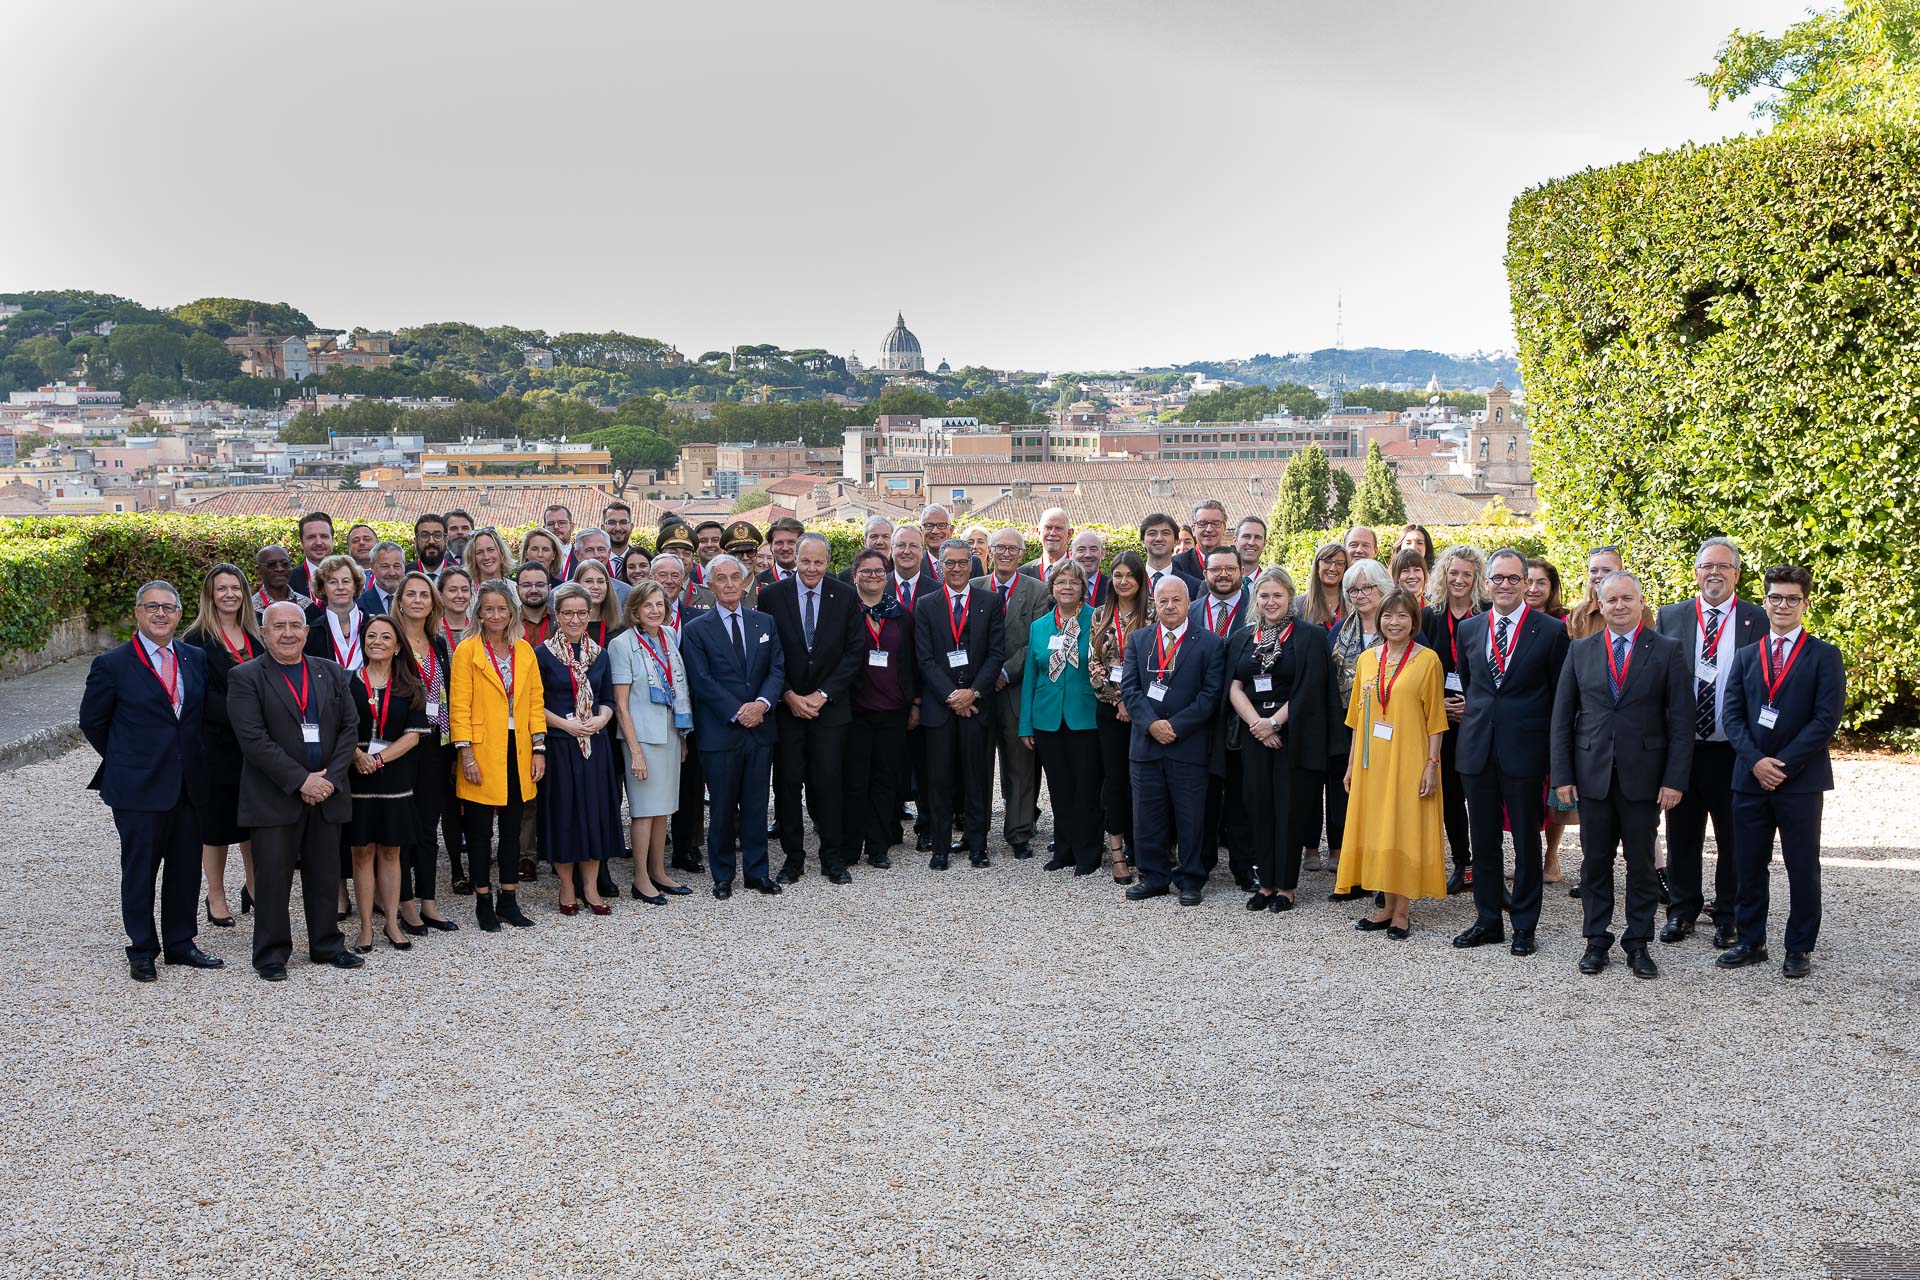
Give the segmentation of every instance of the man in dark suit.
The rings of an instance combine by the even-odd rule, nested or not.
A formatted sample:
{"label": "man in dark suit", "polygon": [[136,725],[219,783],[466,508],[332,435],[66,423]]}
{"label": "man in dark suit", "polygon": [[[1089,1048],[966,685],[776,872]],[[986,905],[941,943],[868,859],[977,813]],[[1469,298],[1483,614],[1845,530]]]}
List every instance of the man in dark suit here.
{"label": "man in dark suit", "polygon": [[[1017,566],[1019,573],[1047,582],[1050,578],[1053,568],[1069,558],[1073,532],[1068,514],[1061,508],[1055,507],[1043,512],[1035,528],[1035,535],[1041,547],[1040,556]],[[1021,546],[1024,552],[1024,538]],[[996,568],[999,560],[995,557]]]}
{"label": "man in dark suit", "polygon": [[[923,548],[922,572],[937,583],[943,576],[936,559],[939,547],[953,535],[951,515],[947,507],[935,503],[923,508],[917,531]],[[978,555],[970,555],[970,580],[987,574],[987,567]]]}
{"label": "man in dark suit", "polygon": [[1623,949],[1635,977],[1653,979],[1659,972],[1648,950],[1661,893],[1654,862],[1659,815],[1679,802],[1689,777],[1694,743],[1693,675],[1684,642],[1644,627],[1645,600],[1638,578],[1618,571],[1600,584],[1604,628],[1570,644],[1552,711],[1552,780],[1562,803],[1578,803],[1583,856],[1580,883],[1587,949],[1578,965],[1581,973],[1595,975],[1605,969],[1612,944],[1613,870],[1616,851],[1624,852],[1627,874]]}
{"label": "man in dark suit", "polygon": [[1692,932],[1705,903],[1703,891],[1703,847],[1708,820],[1712,822],[1717,850],[1713,910],[1714,947],[1724,950],[1734,944],[1737,894],[1732,814],[1733,749],[1726,736],[1721,711],[1735,654],[1759,641],[1768,628],[1764,610],[1734,595],[1740,578],[1740,551],[1729,539],[1715,537],[1704,542],[1696,554],[1696,598],[1660,607],[1656,625],[1660,633],[1684,642],[1694,683],[1696,704],[1695,741],[1690,775],[1679,803],[1666,812],[1668,913],[1660,937],[1664,943],[1679,942]]}
{"label": "man in dark suit", "polygon": [[938,589],[923,591],[914,604],[915,652],[921,688],[921,724],[925,739],[925,761],[919,793],[931,849],[930,869],[948,868],[955,809],[964,814],[964,838],[972,866],[990,866],[986,845],[989,822],[995,689],[1007,662],[1007,635],[998,594],[969,584],[972,555],[966,542],[951,538],[939,548],[944,580]]}
{"label": "man in dark suit", "polygon": [[855,590],[828,576],[831,545],[821,533],[803,533],[793,551],[793,575],[763,587],[758,608],[772,618],[782,655],[786,686],[776,710],[777,736],[774,775],[775,811],[784,858],[778,880],[792,884],[804,874],[805,836],[801,812],[803,783],[807,810],[818,839],[821,870],[831,884],[851,883],[848,865],[858,857],[859,843],[848,839],[843,804],[843,768],[852,717],[850,691],[865,657]]}
{"label": "man in dark suit", "polygon": [[1178,576],[1187,588],[1190,601],[1199,598],[1205,590],[1203,574],[1198,568],[1191,573],[1181,569],[1174,551],[1178,541],[1179,527],[1173,517],[1163,512],[1154,512],[1140,522],[1139,530],[1148,580],[1143,586],[1151,598],[1157,598],[1158,585],[1169,575]]}
{"label": "man in dark suit", "polygon": [[[224,962],[202,951],[196,944],[200,876],[201,814],[208,800],[202,728],[208,675],[202,651],[174,639],[182,613],[179,594],[168,582],[156,581],[143,586],[135,597],[136,636],[95,659],[89,669],[79,715],[81,729],[102,760],[89,785],[111,809],[121,842],[121,905],[130,975],[138,982],[157,981],[155,959],[196,968],[219,968]],[[160,887],[161,926],[157,933],[153,921],[156,884]]]}
{"label": "man in dark suit", "polygon": [[372,567],[367,586],[357,601],[359,607],[368,617],[391,613],[392,602],[406,573],[404,549],[394,541],[380,541],[373,550]]}
{"label": "man in dark suit", "polygon": [[748,576],[743,562],[729,553],[711,560],[705,573],[716,606],[685,624],[681,642],[694,709],[695,734],[712,806],[706,845],[717,899],[730,898],[735,874],[735,838],[737,830],[747,886],[764,894],[780,894],[768,866],[766,816],[772,753],[777,734],[773,710],[784,689],[783,658],[771,618],[746,606],[744,595]]}
{"label": "man in dark suit", "polygon": [[798,540],[806,531],[803,523],[791,516],[783,516],[776,519],[768,525],[767,542],[773,562],[772,567],[757,574],[756,582],[759,587],[766,588],[795,575]]}
{"label": "man in dark suit", "polygon": [[304,557],[303,561],[295,567],[288,581],[293,590],[310,598],[317,599],[323,595],[312,578],[320,563],[334,552],[334,536],[333,523],[329,514],[322,511],[315,511],[302,516],[298,526],[298,533]]}
{"label": "man in dark suit", "polygon": [[[925,594],[939,594],[941,583],[939,567],[925,554],[921,527],[903,524],[891,533],[888,545],[882,549],[893,562],[887,585],[905,615],[907,628],[911,634],[917,601]],[[908,760],[902,775],[901,800],[915,802],[914,824],[916,849],[921,852],[931,852],[931,837],[926,829],[926,803],[923,788],[926,755],[924,726],[917,724],[908,732]],[[896,827],[895,843],[900,843],[904,834]],[[852,568],[841,576],[852,584]],[[928,508],[943,515],[944,508]],[[906,815],[903,808],[898,815],[903,821]]]}
{"label": "man in dark suit", "polygon": [[1764,599],[1770,630],[1764,641],[1736,654],[1723,708],[1724,723],[1736,757],[1733,785],[1734,842],[1739,900],[1737,911],[1738,943],[1718,958],[1717,965],[1731,969],[1764,962],[1769,893],[1769,864],[1776,832],[1791,894],[1782,971],[1787,978],[1807,977],[1821,919],[1820,840],[1824,793],[1834,788],[1829,748],[1844,706],[1845,672],[1839,649],[1802,629],[1813,579],[1802,566],[1782,565],[1766,570]]}
{"label": "man in dark suit", "polygon": [[448,563],[446,520],[437,513],[425,513],[416,518],[414,526],[414,556],[407,566],[409,572],[421,572],[437,583],[442,568]]}
{"label": "man in dark suit", "polygon": [[236,667],[229,675],[228,714],[244,760],[239,797],[239,820],[252,834],[256,890],[253,964],[262,979],[284,981],[292,947],[290,899],[294,869],[299,868],[310,953],[315,962],[345,969],[361,968],[364,959],[348,951],[336,920],[340,873],[341,831],[353,816],[348,774],[357,746],[358,721],[348,674],[332,660],[305,655],[308,629],[305,617],[291,604],[275,603],[264,612],[265,655]]}
{"label": "man in dark suit", "polygon": [[[1208,554],[1205,565],[1207,593],[1190,605],[1188,622],[1213,634],[1225,646],[1233,635],[1251,624],[1255,616],[1253,594],[1244,581],[1241,558],[1236,548],[1224,543]],[[1240,752],[1226,752],[1222,770],[1208,775],[1202,861],[1209,875],[1217,864],[1219,847],[1224,843],[1228,847],[1230,867],[1250,867],[1251,819],[1245,808],[1239,776]],[[1252,891],[1251,881],[1239,885],[1245,891]]]}
{"label": "man in dark suit", "polygon": [[[1224,644],[1213,633],[1189,622],[1190,602],[1184,581],[1171,575],[1162,580],[1153,600],[1156,622],[1133,633],[1127,642],[1120,693],[1130,719],[1129,770],[1134,814],[1136,861],[1141,879],[1125,892],[1134,901],[1166,894],[1177,880],[1182,906],[1200,905],[1207,869],[1204,859],[1205,803],[1213,728],[1224,687]],[[1173,867],[1169,847],[1178,842],[1179,866]]]}
{"label": "man in dark suit", "polygon": [[1173,567],[1191,577],[1204,581],[1207,558],[1215,547],[1226,545],[1227,521],[1224,505],[1218,499],[1206,499],[1192,509],[1190,520],[1196,547],[1174,557]]}
{"label": "man in dark suit", "polygon": [[1102,567],[1105,559],[1106,541],[1101,534],[1093,530],[1084,530],[1076,534],[1072,547],[1072,558],[1079,564],[1086,576],[1088,585],[1084,601],[1097,610],[1105,605],[1110,583]]}
{"label": "man in dark suit", "polygon": [[1546,780],[1550,766],[1551,709],[1569,644],[1562,624],[1524,604],[1525,556],[1511,547],[1496,552],[1487,565],[1493,608],[1460,621],[1455,629],[1464,707],[1458,731],[1457,767],[1467,789],[1476,923],[1453,940],[1462,948],[1505,942],[1502,898],[1504,882],[1503,812],[1512,834],[1516,852],[1510,910],[1514,933],[1510,949],[1513,955],[1532,956],[1543,894],[1541,838]]}
{"label": "man in dark suit", "polygon": [[1003,528],[991,535],[988,552],[994,567],[989,574],[972,580],[972,587],[993,593],[999,603],[1005,635],[1004,667],[995,683],[991,725],[993,749],[998,758],[1003,806],[1003,835],[1015,859],[1031,858],[1031,842],[1038,817],[1039,772],[1035,752],[1022,742],[1019,730],[1021,690],[1032,623],[1053,608],[1050,588],[1038,577],[1019,572],[1025,541],[1015,529]]}

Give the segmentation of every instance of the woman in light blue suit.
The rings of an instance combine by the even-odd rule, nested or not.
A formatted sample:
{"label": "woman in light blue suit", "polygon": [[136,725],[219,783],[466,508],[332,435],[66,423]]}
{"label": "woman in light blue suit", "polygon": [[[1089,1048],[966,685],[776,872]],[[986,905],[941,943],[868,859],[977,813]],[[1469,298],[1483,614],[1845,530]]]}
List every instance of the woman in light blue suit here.
{"label": "woman in light blue suit", "polygon": [[693,725],[686,671],[673,630],[665,626],[668,598],[659,583],[646,580],[634,586],[625,609],[626,628],[608,643],[617,719],[625,748],[634,881],[630,896],[651,905],[665,905],[667,894],[684,895],[692,890],[668,879],[664,851],[668,820],[678,807],[681,765],[686,753],[685,736]]}
{"label": "woman in light blue suit", "polygon": [[1031,623],[1018,729],[1022,742],[1037,752],[1046,781],[1054,819],[1055,856],[1046,864],[1047,871],[1073,866],[1077,877],[1091,874],[1101,866],[1100,754],[1097,727],[1097,699],[1087,675],[1093,611],[1085,602],[1086,586],[1084,571],[1070,560],[1054,568],[1049,583],[1056,607]]}

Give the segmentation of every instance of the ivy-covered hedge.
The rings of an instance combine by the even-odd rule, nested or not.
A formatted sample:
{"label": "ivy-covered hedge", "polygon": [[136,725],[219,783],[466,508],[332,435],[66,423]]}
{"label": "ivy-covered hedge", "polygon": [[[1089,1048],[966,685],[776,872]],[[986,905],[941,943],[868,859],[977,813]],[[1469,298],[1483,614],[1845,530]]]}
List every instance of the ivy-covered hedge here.
{"label": "ivy-covered hedge", "polygon": [[0,655],[37,650],[47,643],[56,623],[79,614],[84,607],[88,579],[85,568],[86,537],[75,533],[63,533],[42,538],[7,540],[0,537]]}
{"label": "ivy-covered hedge", "polygon": [[1920,594],[1905,547],[1920,516],[1920,416],[1920,133],[1893,125],[1852,123],[1779,129],[1765,136],[1661,154],[1559,180],[1522,194],[1511,211],[1508,266],[1539,480],[1552,544],[1571,555],[1589,541],[1615,540],[1667,600],[1690,591],[1693,551],[1704,536],[1728,534],[1742,546],[1754,596],[1760,569],[1783,561],[1806,564],[1816,581],[1809,628],[1838,642],[1848,661],[1850,725],[1911,716],[1920,679]]}

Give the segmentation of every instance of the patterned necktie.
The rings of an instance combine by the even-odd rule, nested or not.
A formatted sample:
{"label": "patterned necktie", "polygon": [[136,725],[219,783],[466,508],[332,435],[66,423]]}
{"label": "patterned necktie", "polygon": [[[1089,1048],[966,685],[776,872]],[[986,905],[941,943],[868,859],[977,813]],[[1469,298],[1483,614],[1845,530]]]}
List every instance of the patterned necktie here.
{"label": "patterned necktie", "polygon": [[1627,641],[1626,637],[1616,636],[1612,639],[1613,663],[1609,668],[1609,680],[1612,697],[1617,704],[1622,694],[1622,686],[1620,680],[1626,660]]}
{"label": "patterned necktie", "polygon": [[[1704,741],[1712,738],[1717,722],[1715,701],[1716,681],[1696,678],[1696,739]],[[1713,607],[1706,612],[1707,636],[1717,636],[1721,608]],[[1710,649],[1703,643],[1701,650],[1701,661],[1707,668],[1717,667],[1717,645]]]}
{"label": "patterned necktie", "polygon": [[1786,641],[1782,639],[1776,639],[1771,642],[1773,647],[1772,670],[1774,679],[1778,680],[1782,673],[1786,649]]}
{"label": "patterned necktie", "polygon": [[1215,617],[1214,628],[1217,634],[1224,636],[1226,632],[1226,624],[1229,616],[1226,601],[1215,601]]}
{"label": "patterned necktie", "polygon": [[747,655],[740,612],[737,610],[729,615],[734,646],[743,671],[747,670]]}
{"label": "patterned necktie", "polygon": [[1508,643],[1510,623],[1510,619],[1504,616],[1497,618],[1494,642],[1498,657],[1498,661],[1494,665],[1492,677],[1496,690],[1504,682],[1505,664],[1509,655]]}
{"label": "patterned necktie", "polygon": [[806,647],[810,651],[813,644],[816,624],[815,605],[815,593],[812,589],[806,592],[806,606],[803,618],[803,630]]}
{"label": "patterned necktie", "polygon": [[170,646],[156,650],[157,666],[163,686],[167,689],[171,708],[177,720],[181,716],[183,708],[183,687],[174,668],[174,654]]}

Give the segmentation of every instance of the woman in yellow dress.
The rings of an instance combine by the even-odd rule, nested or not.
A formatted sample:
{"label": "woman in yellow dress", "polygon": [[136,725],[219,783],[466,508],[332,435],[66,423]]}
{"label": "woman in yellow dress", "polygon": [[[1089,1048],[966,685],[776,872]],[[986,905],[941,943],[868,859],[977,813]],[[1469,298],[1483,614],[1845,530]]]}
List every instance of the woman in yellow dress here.
{"label": "woman in yellow dress", "polygon": [[1385,894],[1385,905],[1372,917],[1355,922],[1361,931],[1385,930],[1390,938],[1403,941],[1410,935],[1409,908],[1412,898],[1444,898],[1446,881],[1439,757],[1447,722],[1442,666],[1434,653],[1417,642],[1421,606],[1404,590],[1393,590],[1379,606],[1378,624],[1384,644],[1364,650],[1358,658],[1346,722],[1354,734],[1344,782],[1349,798],[1336,888],[1339,893],[1361,890]]}

